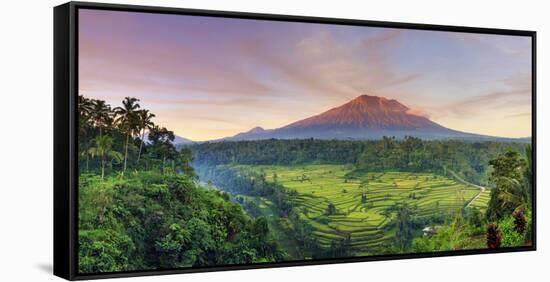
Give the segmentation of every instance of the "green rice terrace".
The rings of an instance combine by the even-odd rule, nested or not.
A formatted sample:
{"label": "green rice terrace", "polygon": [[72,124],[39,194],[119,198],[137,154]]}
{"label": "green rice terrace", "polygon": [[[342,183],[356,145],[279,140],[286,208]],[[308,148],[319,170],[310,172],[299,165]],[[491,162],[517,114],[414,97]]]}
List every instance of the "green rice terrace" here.
{"label": "green rice terrace", "polygon": [[[242,172],[251,171],[264,173],[267,181],[279,183],[292,195],[291,199],[300,217],[310,223],[314,229],[313,233],[322,247],[330,247],[331,242],[335,239],[349,238],[354,252],[360,254],[391,239],[395,231],[388,226],[395,214],[388,210],[396,203],[405,203],[416,208],[418,217],[438,215],[452,215],[468,204],[482,210],[486,209],[490,194],[489,190],[482,191],[479,187],[446,177],[430,173],[390,172],[371,172],[364,174],[350,173],[352,169],[344,165],[267,166],[257,166],[235,165],[230,168]],[[272,204],[263,197],[247,197],[258,204],[262,215],[275,218]],[[284,234],[276,234],[280,236],[284,245]]]}

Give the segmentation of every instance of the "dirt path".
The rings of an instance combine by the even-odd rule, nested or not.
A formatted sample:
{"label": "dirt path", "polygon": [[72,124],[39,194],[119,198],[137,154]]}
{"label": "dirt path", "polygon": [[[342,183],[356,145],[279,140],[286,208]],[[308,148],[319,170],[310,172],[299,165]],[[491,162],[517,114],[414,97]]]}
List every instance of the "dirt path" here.
{"label": "dirt path", "polygon": [[453,171],[447,168],[446,171],[450,173],[456,180],[464,184],[480,189],[480,190],[477,195],[472,198],[465,206],[466,208],[470,206],[482,193],[486,191],[487,188],[473,183],[471,183],[465,180],[459,176]]}

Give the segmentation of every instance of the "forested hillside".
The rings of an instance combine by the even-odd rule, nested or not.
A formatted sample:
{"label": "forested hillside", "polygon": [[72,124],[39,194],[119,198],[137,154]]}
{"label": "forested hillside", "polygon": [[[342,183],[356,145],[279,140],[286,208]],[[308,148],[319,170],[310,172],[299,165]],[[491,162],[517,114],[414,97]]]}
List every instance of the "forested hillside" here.
{"label": "forested hillside", "polygon": [[[142,108],[136,98],[125,98],[122,107],[112,108],[102,100],[90,100],[80,95],[79,100],[80,115],[79,150],[79,224],[78,231],[79,273],[89,273],[178,268],[196,266],[239,264],[283,260],[286,256],[272,236],[265,219],[260,217],[254,219],[245,213],[240,205],[230,200],[229,194],[200,185],[190,163],[192,157],[190,149],[176,150],[173,144],[174,133],[153,123],[154,114]],[[149,132],[147,141],[143,139],[145,129]]]}
{"label": "forested hillside", "polygon": [[251,141],[204,143],[191,146],[194,156],[193,165],[198,166],[207,166],[232,163],[254,165],[298,165],[314,163],[321,164],[344,164],[353,165],[359,172],[393,170],[413,172],[434,172],[443,173],[445,168],[451,169],[467,180],[476,183],[487,184],[487,177],[489,161],[505,150],[524,152],[526,145],[521,143],[501,142],[475,142],[456,140],[424,140],[413,137],[407,137],[401,140],[390,137],[385,137],[381,140],[361,141],[329,140],[305,139],[283,140],[276,139]]}
{"label": "forested hillside", "polygon": [[280,261],[285,257],[270,234],[264,218],[251,219],[238,204],[230,201],[227,193],[198,187],[189,177],[174,175],[164,175],[154,172],[131,173],[123,179],[116,177],[109,177],[103,180],[99,177],[86,174],[80,177],[79,214],[79,270],[84,273],[121,271],[229,264],[239,264],[266,261]]}

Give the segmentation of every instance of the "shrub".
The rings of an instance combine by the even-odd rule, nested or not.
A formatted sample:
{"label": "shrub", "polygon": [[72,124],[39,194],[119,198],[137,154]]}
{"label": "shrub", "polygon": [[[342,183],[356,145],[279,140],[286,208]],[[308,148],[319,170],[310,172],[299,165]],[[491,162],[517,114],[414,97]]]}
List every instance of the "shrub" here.
{"label": "shrub", "polygon": [[501,236],[499,228],[497,224],[492,223],[488,225],[486,238],[487,240],[487,247],[491,249],[498,248],[501,246]]}
{"label": "shrub", "polygon": [[527,221],[525,216],[524,213],[525,212],[524,209],[518,209],[514,211],[512,215],[514,219],[514,227],[515,231],[521,234],[523,234],[524,233]]}
{"label": "shrub", "polygon": [[521,233],[517,232],[514,217],[509,216],[499,222],[499,225],[502,238],[502,247],[508,247],[521,246],[525,244],[525,236]]}

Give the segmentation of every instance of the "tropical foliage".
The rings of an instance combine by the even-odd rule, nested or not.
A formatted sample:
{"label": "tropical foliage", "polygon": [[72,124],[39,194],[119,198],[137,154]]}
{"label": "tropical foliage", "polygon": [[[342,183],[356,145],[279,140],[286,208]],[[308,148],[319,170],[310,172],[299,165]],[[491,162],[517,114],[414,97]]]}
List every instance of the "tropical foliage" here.
{"label": "tropical foliage", "polygon": [[79,271],[83,273],[108,272],[236,264],[403,253],[525,246],[532,244],[532,150],[530,145],[505,142],[471,142],[456,140],[423,140],[411,137],[400,139],[385,137],[380,140],[269,140],[226,142],[206,142],[183,146],[174,145],[175,133],[155,122],[156,115],[143,107],[139,98],[125,97],[120,106],[113,107],[104,101],[79,96],[78,135],[79,149]]}
{"label": "tropical foliage", "polygon": [[[268,261],[279,261],[287,257],[272,236],[264,218],[252,218],[244,212],[240,205],[231,201],[227,193],[201,186],[190,163],[193,157],[190,149],[176,150],[173,143],[174,133],[154,123],[155,115],[140,106],[138,99],[128,97],[122,102],[123,106],[112,108],[103,101],[79,96],[80,117],[79,145],[80,157],[79,196],[79,272],[84,273],[109,272],[231,264],[239,264]],[[147,132],[148,140],[144,138]]]}

